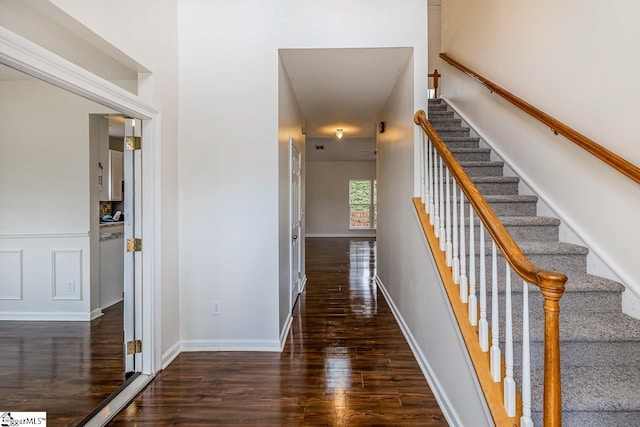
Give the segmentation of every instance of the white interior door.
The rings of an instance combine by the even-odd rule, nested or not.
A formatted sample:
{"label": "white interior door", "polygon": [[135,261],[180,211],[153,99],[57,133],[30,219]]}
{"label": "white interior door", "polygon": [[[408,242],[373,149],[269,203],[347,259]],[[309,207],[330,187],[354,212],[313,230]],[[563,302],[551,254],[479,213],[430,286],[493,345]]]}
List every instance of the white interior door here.
{"label": "white interior door", "polygon": [[124,226],[125,238],[124,287],[124,341],[125,373],[129,375],[142,370],[142,352],[135,352],[137,342],[142,342],[142,314],[140,310],[134,310],[137,302],[141,303],[142,299],[142,264],[141,251],[130,247],[132,239],[141,239],[141,219],[142,215],[141,204],[141,161],[141,150],[131,146],[127,142],[127,137],[141,137],[141,120],[126,118],[125,123],[124,180]]}
{"label": "white interior door", "polygon": [[291,277],[290,281],[291,291],[291,308],[293,308],[300,292],[301,280],[301,224],[302,218],[301,195],[301,176],[302,172],[301,153],[292,138],[290,138],[291,156],[290,168],[291,170],[291,188],[290,194],[291,200],[290,204],[291,208],[290,218],[291,228]]}

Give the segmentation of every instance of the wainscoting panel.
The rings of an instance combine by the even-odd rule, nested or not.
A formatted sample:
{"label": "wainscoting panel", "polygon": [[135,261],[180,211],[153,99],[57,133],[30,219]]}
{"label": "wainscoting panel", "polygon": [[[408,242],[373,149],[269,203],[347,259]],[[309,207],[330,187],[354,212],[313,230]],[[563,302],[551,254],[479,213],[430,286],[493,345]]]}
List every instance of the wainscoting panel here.
{"label": "wainscoting panel", "polygon": [[0,299],[5,300],[21,300],[23,297],[23,255],[22,250],[0,250],[0,282],[3,286],[0,286]]}
{"label": "wainscoting panel", "polygon": [[[90,238],[88,232],[60,232],[54,230],[45,232],[0,233],[0,320],[63,321],[87,321],[101,314],[100,309],[93,313],[91,303],[93,297],[91,291]],[[100,285],[96,282],[96,293]],[[93,309],[99,308],[94,305]]]}
{"label": "wainscoting panel", "polygon": [[51,251],[52,257],[52,299],[57,300],[82,300],[82,249],[74,249],[72,250],[55,250]]}

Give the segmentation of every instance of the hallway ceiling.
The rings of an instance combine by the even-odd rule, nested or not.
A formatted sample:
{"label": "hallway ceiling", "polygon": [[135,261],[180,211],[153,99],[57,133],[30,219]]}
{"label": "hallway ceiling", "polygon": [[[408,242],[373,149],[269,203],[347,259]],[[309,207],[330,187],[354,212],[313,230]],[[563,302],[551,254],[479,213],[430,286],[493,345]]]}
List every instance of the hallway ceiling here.
{"label": "hallway ceiling", "polygon": [[[307,138],[321,138],[336,141],[335,132],[338,127],[344,129],[344,141],[359,138],[376,138],[376,120],[395,84],[400,73],[407,61],[411,52],[411,48],[369,48],[365,49],[287,49],[279,51],[305,120]],[[0,80],[31,80],[30,76],[2,65],[0,69]],[[371,145],[370,150],[375,146],[373,140]]]}
{"label": "hallway ceiling", "polygon": [[336,127],[344,129],[344,140],[351,138],[374,138],[376,133],[376,121],[403,68],[410,56],[411,48],[359,48],[357,49],[282,49],[280,53],[284,66],[288,74],[305,120],[307,138],[335,138]]}

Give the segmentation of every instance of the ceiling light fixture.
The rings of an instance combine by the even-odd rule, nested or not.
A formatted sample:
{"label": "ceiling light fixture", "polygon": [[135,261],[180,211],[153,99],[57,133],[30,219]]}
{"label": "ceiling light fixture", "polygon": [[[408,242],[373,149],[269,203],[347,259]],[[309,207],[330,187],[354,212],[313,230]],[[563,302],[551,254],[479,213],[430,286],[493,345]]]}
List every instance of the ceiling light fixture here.
{"label": "ceiling light fixture", "polygon": [[338,140],[341,140],[343,138],[344,134],[343,130],[342,128],[338,128],[337,130],[336,128],[336,136]]}

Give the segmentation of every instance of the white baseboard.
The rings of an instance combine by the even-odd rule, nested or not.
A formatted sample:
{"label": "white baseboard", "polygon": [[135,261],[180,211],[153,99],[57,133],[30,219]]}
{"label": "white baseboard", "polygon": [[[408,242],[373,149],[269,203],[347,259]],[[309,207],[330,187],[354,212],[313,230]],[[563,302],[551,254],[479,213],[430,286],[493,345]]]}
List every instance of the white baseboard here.
{"label": "white baseboard", "polygon": [[181,349],[186,352],[197,351],[264,351],[281,352],[279,340],[223,340],[213,339],[211,340],[181,340]]}
{"label": "white baseboard", "polygon": [[306,288],[307,278],[306,274],[305,274],[302,280],[300,288],[300,293],[304,292],[305,288]]}
{"label": "white baseboard", "polygon": [[346,237],[376,237],[376,233],[375,232],[371,233],[365,233],[359,232],[357,233],[347,233],[319,234],[305,234],[305,237],[316,238],[316,237],[321,238],[333,238],[337,237],[341,238]]}
{"label": "white baseboard", "polygon": [[292,324],[293,318],[291,311],[290,310],[287,319],[283,328],[280,335],[280,351],[283,351],[286,341],[287,338]]}
{"label": "white baseboard", "polygon": [[463,426],[463,425],[455,409],[448,398],[442,387],[407,325],[381,280],[377,275],[376,278],[376,284],[381,291],[390,308],[423,373],[423,374],[433,393],[447,421],[450,426]]}
{"label": "white baseboard", "polygon": [[[91,312],[0,312],[0,320],[5,321],[90,321],[102,315],[101,309],[98,309]],[[101,314],[96,315],[97,311]]]}
{"label": "white baseboard", "polygon": [[180,354],[182,350],[180,341],[178,341],[165,352],[162,356],[162,370],[166,369],[169,364]]}
{"label": "white baseboard", "polygon": [[213,352],[222,351],[252,351],[281,352],[287,335],[292,323],[292,316],[290,316],[287,322],[286,326],[279,342],[268,340],[183,340],[176,343],[167,350],[162,356],[162,369],[166,369],[173,361],[178,356],[183,352],[209,351]]}
{"label": "white baseboard", "polygon": [[90,316],[90,320],[93,320],[100,317],[104,314],[101,308],[99,308],[92,311],[91,310]]}
{"label": "white baseboard", "polygon": [[119,298],[119,299],[112,301],[106,304],[102,307],[102,310],[104,310],[112,306],[113,305],[117,304],[124,301],[124,298]]}

